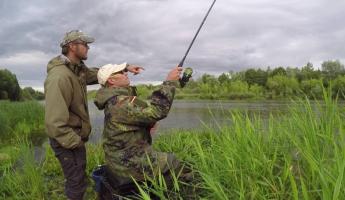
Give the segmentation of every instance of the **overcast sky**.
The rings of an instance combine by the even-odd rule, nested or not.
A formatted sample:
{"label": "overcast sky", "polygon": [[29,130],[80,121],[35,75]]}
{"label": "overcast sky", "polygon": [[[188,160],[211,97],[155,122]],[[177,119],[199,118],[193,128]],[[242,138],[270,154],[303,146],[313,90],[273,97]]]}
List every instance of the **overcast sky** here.
{"label": "overcast sky", "polygon": [[[99,66],[109,63],[118,63],[127,62],[141,65],[147,69],[140,75],[131,77],[134,83],[156,82],[164,79],[169,69],[178,64],[210,5],[212,0],[67,0],[52,1],[44,0],[0,0],[0,68],[6,68],[17,75],[21,87],[31,86],[37,89],[42,89],[46,73],[46,65],[50,59],[59,54],[61,50],[59,44],[65,32],[74,29],[79,29],[96,38],[89,51],[89,57],[86,62],[88,66]],[[345,0],[287,0],[283,1],[273,0],[218,0],[197,39],[184,65],[194,67],[196,77],[206,73],[218,75],[223,72],[237,71],[252,67],[260,67],[293,66],[300,67],[311,61],[316,68],[325,60],[339,59],[341,63],[345,61],[345,28],[344,24],[345,14]]]}

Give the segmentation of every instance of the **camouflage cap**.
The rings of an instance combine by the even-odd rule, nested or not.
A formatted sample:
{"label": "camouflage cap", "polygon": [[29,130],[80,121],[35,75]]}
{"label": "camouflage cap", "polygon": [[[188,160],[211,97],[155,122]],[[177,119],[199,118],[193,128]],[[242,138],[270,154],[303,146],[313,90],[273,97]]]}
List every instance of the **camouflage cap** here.
{"label": "camouflage cap", "polygon": [[81,31],[79,30],[74,30],[67,32],[64,37],[60,45],[62,47],[66,45],[71,42],[72,42],[76,40],[80,40],[87,43],[91,43],[95,41],[95,39],[94,38],[87,35]]}

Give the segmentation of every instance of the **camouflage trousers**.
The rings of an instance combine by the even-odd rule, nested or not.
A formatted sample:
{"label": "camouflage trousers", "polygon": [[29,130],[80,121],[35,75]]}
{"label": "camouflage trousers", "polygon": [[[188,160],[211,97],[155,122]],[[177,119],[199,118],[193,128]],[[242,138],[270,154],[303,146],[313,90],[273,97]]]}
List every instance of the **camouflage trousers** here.
{"label": "camouflage trousers", "polygon": [[63,147],[54,139],[50,138],[50,144],[55,154],[61,165],[64,174],[65,180],[65,194],[68,199],[75,200],[82,200],[87,187],[87,179],[85,170],[86,168],[86,151],[85,146],[80,147],[73,149],[67,149]]}
{"label": "camouflage trousers", "polygon": [[[112,192],[114,192],[118,195],[122,196],[131,197],[131,195],[135,195],[139,193],[137,187],[134,183],[131,178],[125,177],[121,177],[114,174],[110,169],[105,166],[105,173],[104,175],[110,187],[112,187],[111,192],[108,188],[104,187],[100,195],[99,199],[104,200],[111,200],[117,198],[112,197]],[[174,180],[173,176],[177,176],[179,173],[179,180],[185,182],[189,182],[193,180],[193,173],[190,167],[185,165],[176,158],[174,154],[168,153],[167,158],[168,165],[163,169],[161,171],[168,189],[172,189],[174,184]],[[136,180],[140,185],[144,180]],[[150,199],[158,199],[153,194]],[[147,175],[151,174],[149,171]],[[144,170],[143,173],[147,173]]]}

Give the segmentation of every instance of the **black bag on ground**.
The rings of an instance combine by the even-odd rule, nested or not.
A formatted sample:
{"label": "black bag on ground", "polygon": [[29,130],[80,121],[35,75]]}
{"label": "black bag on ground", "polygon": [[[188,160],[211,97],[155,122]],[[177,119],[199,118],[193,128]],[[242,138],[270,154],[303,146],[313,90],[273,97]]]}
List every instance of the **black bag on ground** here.
{"label": "black bag on ground", "polygon": [[137,194],[138,190],[135,184],[132,180],[119,180],[115,177],[114,177],[109,173],[107,173],[107,169],[106,166],[102,165],[103,166],[98,166],[92,173],[92,179],[94,180],[95,184],[95,190],[98,194],[98,199],[101,200],[121,200],[125,198],[123,197],[129,197]]}

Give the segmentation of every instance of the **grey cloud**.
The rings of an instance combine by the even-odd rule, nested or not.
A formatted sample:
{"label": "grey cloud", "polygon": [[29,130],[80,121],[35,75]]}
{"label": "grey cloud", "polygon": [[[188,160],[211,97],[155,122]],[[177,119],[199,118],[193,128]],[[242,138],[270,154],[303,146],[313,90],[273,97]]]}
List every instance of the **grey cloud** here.
{"label": "grey cloud", "polygon": [[[49,59],[59,53],[59,43],[65,31],[73,29],[80,29],[95,37],[96,41],[91,47],[87,63],[91,66],[97,66],[108,63],[128,62],[143,65],[147,69],[142,75],[133,77],[134,82],[160,81],[165,78],[166,74],[170,68],[178,63],[184,54],[194,34],[212,1],[208,0],[107,0],[103,1],[83,0],[69,0],[57,1],[37,0],[29,1],[19,0],[15,1],[3,0],[0,4],[0,66],[6,67],[18,74],[21,83],[38,87],[42,87],[45,74],[45,66]],[[308,0],[304,1],[292,0],[281,1],[267,0],[218,0],[216,4],[187,59],[184,65],[195,67],[196,77],[204,73],[218,74],[231,70],[235,71],[250,67],[282,66],[301,66],[309,61],[319,64],[322,60],[335,59],[345,60],[343,50],[345,29],[343,25],[345,1],[339,0],[328,1],[324,0]],[[19,62],[9,58],[23,59],[22,53],[39,57],[35,61]]]}

